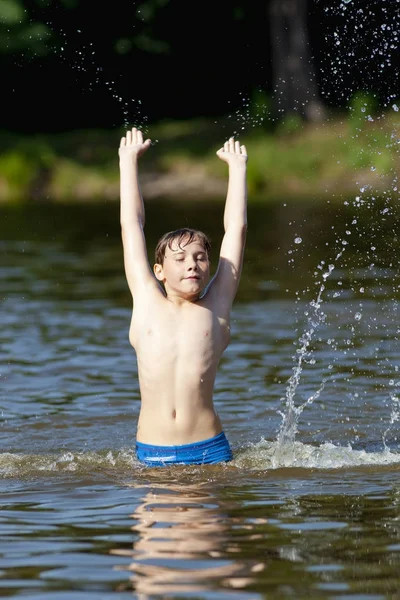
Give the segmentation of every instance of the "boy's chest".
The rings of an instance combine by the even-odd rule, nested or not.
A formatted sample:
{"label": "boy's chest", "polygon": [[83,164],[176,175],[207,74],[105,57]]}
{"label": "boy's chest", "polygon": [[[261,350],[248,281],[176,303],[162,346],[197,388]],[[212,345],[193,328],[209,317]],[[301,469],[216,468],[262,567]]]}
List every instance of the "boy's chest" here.
{"label": "boy's chest", "polygon": [[229,328],[227,323],[208,310],[201,307],[195,307],[191,310],[181,311],[176,313],[172,311],[162,315],[152,311],[140,317],[133,317],[131,328],[131,341],[135,341],[134,345],[138,347],[156,346],[159,350],[175,354],[180,351],[199,353],[203,353],[213,349],[217,350],[222,346],[226,347],[229,337]]}

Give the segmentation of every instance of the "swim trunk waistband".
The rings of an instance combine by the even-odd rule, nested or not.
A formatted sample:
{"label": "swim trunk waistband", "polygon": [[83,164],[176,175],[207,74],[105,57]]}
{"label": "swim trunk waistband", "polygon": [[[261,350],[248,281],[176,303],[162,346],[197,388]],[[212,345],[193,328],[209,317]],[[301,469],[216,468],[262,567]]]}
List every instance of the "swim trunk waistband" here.
{"label": "swim trunk waistband", "polygon": [[136,442],[136,452],[138,460],[150,466],[161,466],[173,464],[212,464],[222,462],[228,462],[233,458],[230,446],[224,432],[208,439],[193,443],[175,446],[156,446],[139,442]]}

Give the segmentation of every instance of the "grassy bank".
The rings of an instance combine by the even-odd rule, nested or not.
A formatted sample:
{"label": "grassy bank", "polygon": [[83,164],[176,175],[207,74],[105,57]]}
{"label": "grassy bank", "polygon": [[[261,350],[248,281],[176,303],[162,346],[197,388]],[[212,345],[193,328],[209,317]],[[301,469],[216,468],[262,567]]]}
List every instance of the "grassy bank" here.
{"label": "grassy bank", "polygon": [[[361,188],[368,187],[372,193],[380,194],[388,192],[392,189],[400,168],[399,143],[400,113],[392,110],[386,114],[368,116],[362,112],[353,117],[336,115],[322,124],[305,124],[293,119],[283,122],[272,130],[261,127],[243,130],[240,140],[247,145],[249,155],[248,176],[250,199],[260,199],[304,197],[350,196],[359,194]],[[22,136],[0,131],[0,202],[20,203],[35,200],[56,202],[109,200],[118,200],[119,180],[117,150],[122,130],[109,131],[93,130],[44,135]],[[155,145],[141,158],[141,180],[143,193],[147,199],[162,197],[198,199],[223,196],[226,190],[226,165],[217,159],[215,152],[225,139],[233,133],[231,121],[222,119],[217,122],[206,120],[158,123],[149,127],[149,134]]]}

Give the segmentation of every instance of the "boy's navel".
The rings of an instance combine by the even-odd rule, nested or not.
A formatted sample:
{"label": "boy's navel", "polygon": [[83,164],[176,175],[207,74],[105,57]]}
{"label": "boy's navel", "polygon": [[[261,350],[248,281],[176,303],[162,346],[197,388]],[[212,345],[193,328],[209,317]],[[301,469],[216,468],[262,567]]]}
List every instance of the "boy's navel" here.
{"label": "boy's navel", "polygon": [[172,413],[172,418],[175,419],[176,419],[176,410],[173,410]]}

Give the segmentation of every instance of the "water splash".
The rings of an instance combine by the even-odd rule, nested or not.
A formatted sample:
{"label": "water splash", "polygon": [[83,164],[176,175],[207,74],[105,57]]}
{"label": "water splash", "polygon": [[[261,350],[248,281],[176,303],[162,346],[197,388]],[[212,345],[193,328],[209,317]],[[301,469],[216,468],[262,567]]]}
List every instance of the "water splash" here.
{"label": "water splash", "polygon": [[[271,122],[275,119],[271,115],[270,104],[264,90],[258,89],[253,98],[242,92],[238,92],[238,97],[234,104],[236,107],[234,111],[230,109],[231,100],[227,101],[228,106],[227,123],[222,125],[224,129],[228,124],[231,131],[231,135],[236,136],[245,134],[251,128],[261,127],[267,121]],[[217,124],[219,120],[215,120],[214,123]]]}
{"label": "water splash", "polygon": [[[374,107],[378,102],[376,93],[369,91],[371,81],[377,80],[385,90],[383,104],[386,108],[391,107],[395,113],[399,110],[387,82],[392,80],[387,75],[392,67],[394,56],[398,50],[398,31],[399,13],[393,14],[395,24],[389,21],[388,3],[384,2],[370,9],[349,0],[342,0],[339,9],[335,6],[326,7],[325,11],[335,17],[337,24],[332,30],[331,45],[336,48],[334,55],[329,54],[329,76],[326,80],[326,88],[330,87],[332,79],[339,82],[343,100],[348,103],[352,100],[353,104],[348,107],[350,112],[350,125],[353,129],[353,144],[358,152],[355,162],[365,165],[359,184],[360,196],[356,196],[353,204],[356,210],[374,208],[375,200],[373,189],[382,189],[382,180],[386,185],[389,175],[385,161],[389,157],[375,139],[378,131],[388,141],[384,123],[385,115],[377,116],[373,113]],[[295,400],[304,364],[311,354],[311,343],[319,326],[324,322],[325,316],[320,308],[326,280],[334,268],[332,264],[323,276],[316,299],[310,303],[311,310],[307,314],[307,327],[299,340],[300,345],[296,352],[293,374],[288,381],[284,399],[285,410],[280,413],[282,420],[275,449],[277,460],[285,455],[293,457],[299,418],[304,409],[318,398],[324,389],[327,378],[323,378],[318,389],[301,404],[296,407]],[[391,395],[392,411],[390,425],[384,437],[384,441],[393,423],[399,419],[400,410],[397,397]],[[361,56],[358,51],[359,44],[371,39],[370,51]],[[351,235],[353,228],[360,235],[366,233],[358,231],[358,220],[354,219],[352,223],[355,227],[347,226],[346,235]],[[340,258],[349,242],[344,237],[340,242],[343,248],[335,258],[334,263]],[[393,147],[398,154],[394,133],[390,143],[382,146],[390,151]],[[359,323],[362,318],[362,303],[359,310],[354,315],[354,320]],[[368,238],[372,241],[378,236],[373,227],[368,233]],[[374,261],[377,246],[372,243],[370,250]],[[391,169],[393,178],[392,189],[397,188],[397,178]],[[342,292],[336,292],[333,297],[339,297]],[[390,209],[385,207],[383,214],[387,214]],[[359,93],[359,89],[366,89],[365,93]],[[325,97],[330,97],[327,90]]]}
{"label": "water splash", "polygon": [[[89,79],[88,90],[93,91],[94,86],[104,86],[114,100],[120,107],[122,114],[122,125],[125,129],[132,125],[141,128],[145,135],[148,131],[148,118],[142,111],[142,103],[141,99],[125,98],[118,92],[118,87],[116,82],[112,77],[108,77],[104,68],[98,58],[93,42],[85,42],[85,37],[81,29],[75,30],[79,35],[73,37],[74,48],[70,48],[72,44],[71,39],[63,29],[57,30],[50,20],[45,23],[50,30],[59,35],[62,40],[62,45],[58,48],[53,48],[53,51],[58,54],[59,59],[68,64],[69,68],[80,73],[84,73]],[[68,56],[66,54],[64,49],[69,48]]]}
{"label": "water splash", "polygon": [[41,475],[64,474],[73,473],[82,474],[113,471],[118,473],[131,472],[133,466],[141,467],[135,458],[132,450],[106,450],[97,452],[93,451],[81,452],[64,451],[58,454],[39,454],[35,455],[18,453],[0,453],[0,478],[29,477]]}
{"label": "water splash", "polygon": [[[383,442],[385,449],[388,449],[387,442],[388,435],[392,427],[396,422],[400,421],[400,398],[395,394],[393,392],[390,396],[392,407],[389,425],[385,431],[383,435]],[[394,439],[397,440],[397,438]]]}
{"label": "water splash", "polygon": [[338,446],[331,443],[324,443],[319,446],[314,446],[296,441],[290,446],[282,446],[277,442],[270,442],[263,439],[257,443],[251,444],[245,450],[240,451],[234,462],[237,467],[253,470],[262,469],[298,468],[307,469],[332,469],[358,467],[377,465],[382,466],[400,464],[400,453],[386,448],[381,451],[372,451],[353,449],[351,445],[343,446]]}
{"label": "water splash", "polygon": [[[277,453],[282,452],[284,448],[293,448],[295,438],[297,431],[299,418],[304,409],[315,401],[321,394],[325,386],[327,378],[323,378],[319,387],[307,400],[298,406],[295,405],[295,396],[300,380],[305,359],[311,354],[310,346],[317,328],[325,321],[325,313],[321,311],[322,300],[322,296],[325,289],[325,284],[328,278],[334,270],[334,264],[330,264],[327,271],[322,275],[322,279],[316,299],[312,300],[309,304],[311,308],[310,312],[306,311],[307,321],[307,327],[300,339],[300,346],[296,352],[297,356],[293,357],[296,363],[293,369],[293,373],[288,382],[285,397],[280,400],[285,401],[286,412],[278,411],[282,417],[282,421],[277,440]],[[336,263],[342,255],[343,249],[334,258]]]}
{"label": "water splash", "polygon": [[[396,70],[399,36],[399,16],[398,3],[391,0],[382,0],[378,2],[362,3],[349,0],[341,0],[341,3],[331,3],[323,8],[327,17],[332,20],[332,27],[327,27],[325,38],[327,45],[321,70],[322,78],[322,93],[324,97],[336,96],[347,104],[353,95],[360,90],[369,91],[377,98],[378,94],[388,107],[398,93],[396,86]],[[340,84],[332,87],[332,81]],[[371,89],[371,83],[375,89]]]}
{"label": "water splash", "polygon": [[[296,441],[292,446],[280,446],[278,442],[262,440],[234,450],[234,459],[231,463],[215,465],[214,468],[243,470],[245,474],[249,470],[290,468],[321,469],[333,469],[359,466],[378,465],[382,466],[400,463],[400,453],[386,446],[380,451],[369,452],[365,449],[353,449],[350,445],[342,447],[329,443],[314,446]],[[160,473],[159,468],[151,469],[138,462],[133,451],[120,449],[82,452],[64,451],[58,454],[44,454],[0,453],[0,479],[19,479],[59,477],[66,476],[98,476],[122,480],[143,474],[146,478],[146,482],[153,471]],[[205,468],[201,465],[174,465],[166,468],[162,478],[172,476],[176,469],[185,468],[185,472],[190,471],[196,472]],[[207,471],[214,466],[206,465]]]}

